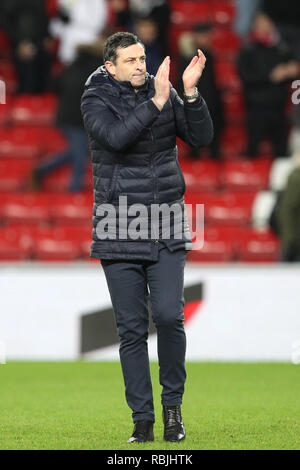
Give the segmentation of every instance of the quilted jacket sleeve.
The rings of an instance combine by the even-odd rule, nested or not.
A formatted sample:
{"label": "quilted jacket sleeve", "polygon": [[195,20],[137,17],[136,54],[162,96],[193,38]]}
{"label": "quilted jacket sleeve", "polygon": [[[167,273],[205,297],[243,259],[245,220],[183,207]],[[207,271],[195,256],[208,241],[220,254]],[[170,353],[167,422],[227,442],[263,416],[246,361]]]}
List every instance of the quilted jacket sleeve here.
{"label": "quilted jacket sleeve", "polygon": [[210,144],[213,138],[213,126],[211,117],[207,106],[203,98],[200,95],[195,102],[191,103],[184,102],[178,95],[175,89],[171,86],[170,95],[175,116],[176,128],[176,135],[191,146],[196,147],[206,146]]}
{"label": "quilted jacket sleeve", "polygon": [[134,108],[130,114],[124,119],[118,119],[99,96],[95,90],[91,89],[87,89],[83,94],[81,102],[81,110],[85,128],[89,135],[110,151],[122,151],[132,144],[143,130],[154,122],[160,112],[152,100],[145,101]]}

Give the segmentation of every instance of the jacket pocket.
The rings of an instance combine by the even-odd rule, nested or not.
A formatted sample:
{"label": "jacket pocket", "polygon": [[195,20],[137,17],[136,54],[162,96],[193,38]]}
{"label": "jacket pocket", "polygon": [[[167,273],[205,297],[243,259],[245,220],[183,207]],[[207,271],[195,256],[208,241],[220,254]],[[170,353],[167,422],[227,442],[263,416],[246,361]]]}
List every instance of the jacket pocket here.
{"label": "jacket pocket", "polygon": [[112,177],[111,176],[109,187],[107,191],[107,201],[112,201],[114,197],[115,193],[117,180],[119,169],[120,164],[116,164],[114,167]]}
{"label": "jacket pocket", "polygon": [[176,159],[176,164],[178,169],[178,173],[181,179],[182,185],[182,194],[184,194],[186,190],[186,186],[183,174],[178,161],[177,156]]}

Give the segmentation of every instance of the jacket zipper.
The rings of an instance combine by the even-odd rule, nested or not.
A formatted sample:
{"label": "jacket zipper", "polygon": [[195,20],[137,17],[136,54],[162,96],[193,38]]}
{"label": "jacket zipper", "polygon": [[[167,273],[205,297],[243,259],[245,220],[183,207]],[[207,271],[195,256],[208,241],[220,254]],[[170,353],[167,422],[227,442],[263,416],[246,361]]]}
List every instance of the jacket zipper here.
{"label": "jacket zipper", "polygon": [[113,175],[112,175],[109,188],[107,192],[107,199],[108,201],[112,200],[112,199],[114,195],[116,183],[117,175],[119,167],[119,164],[116,164],[113,171]]}
{"label": "jacket zipper", "polygon": [[153,148],[154,138],[152,130],[152,127],[150,127],[151,143],[152,141],[151,150],[151,154],[150,167],[151,165],[154,181],[154,199],[158,198],[157,197],[157,181],[154,164],[154,157]]}
{"label": "jacket zipper", "polygon": [[[151,142],[152,142],[151,148],[150,161],[150,165],[152,170],[154,181],[154,200],[158,199],[157,198],[157,179],[154,164],[154,155],[153,148],[154,138],[153,134],[152,127],[150,127]],[[158,244],[159,240],[155,238],[154,243],[157,244]]]}

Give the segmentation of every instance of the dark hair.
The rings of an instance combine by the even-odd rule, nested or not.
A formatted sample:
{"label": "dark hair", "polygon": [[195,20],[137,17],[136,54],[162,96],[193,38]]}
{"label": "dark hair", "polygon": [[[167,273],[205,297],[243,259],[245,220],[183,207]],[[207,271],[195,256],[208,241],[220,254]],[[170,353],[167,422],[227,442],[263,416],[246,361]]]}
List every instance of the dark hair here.
{"label": "dark hair", "polygon": [[117,54],[117,47],[126,48],[132,45],[140,43],[144,47],[142,43],[136,35],[128,32],[117,32],[109,37],[106,42],[104,47],[104,51],[103,55],[104,61],[110,61],[116,64]]}

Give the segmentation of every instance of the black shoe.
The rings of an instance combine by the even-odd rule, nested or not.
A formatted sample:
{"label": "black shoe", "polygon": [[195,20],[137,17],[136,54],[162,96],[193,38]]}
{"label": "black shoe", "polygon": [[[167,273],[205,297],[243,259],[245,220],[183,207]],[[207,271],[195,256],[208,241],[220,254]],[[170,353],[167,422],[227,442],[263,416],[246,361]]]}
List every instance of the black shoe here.
{"label": "black shoe", "polygon": [[134,426],[133,434],[127,442],[129,443],[134,442],[141,442],[154,441],[153,426],[153,421],[141,420],[142,421],[137,421]]}
{"label": "black shoe", "polygon": [[164,440],[167,441],[176,442],[184,440],[186,436],[186,432],[181,414],[181,408],[179,404],[174,406],[163,406],[163,411],[162,411],[164,426]]}

